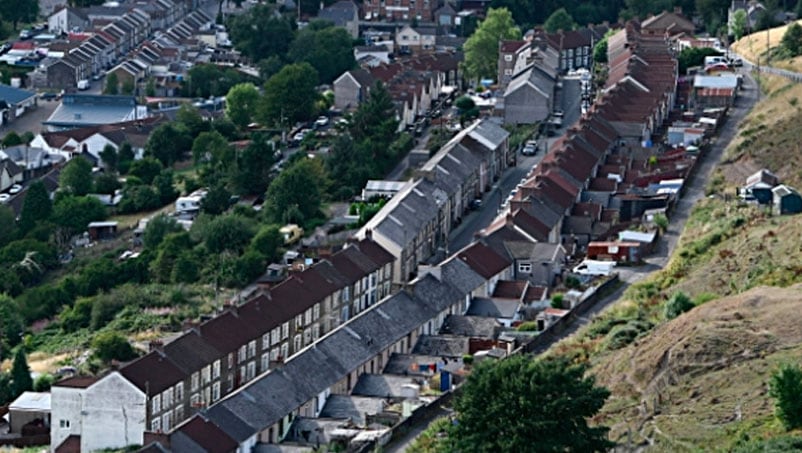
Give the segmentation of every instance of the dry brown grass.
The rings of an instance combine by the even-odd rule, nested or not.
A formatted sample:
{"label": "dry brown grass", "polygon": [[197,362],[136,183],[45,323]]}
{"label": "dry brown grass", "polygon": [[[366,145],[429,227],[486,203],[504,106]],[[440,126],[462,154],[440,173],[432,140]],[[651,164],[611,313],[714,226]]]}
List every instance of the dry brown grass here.
{"label": "dry brown grass", "polygon": [[[757,32],[744,37],[740,40],[732,44],[731,48],[736,52],[754,63],[765,64],[767,50],[769,47],[773,49],[780,45],[782,38],[790,24],[788,24],[765,31]],[[786,60],[776,61],[771,61],[771,65],[782,68],[799,72],[802,72],[802,59],[798,58]],[[802,20],[796,22],[802,24]]]}
{"label": "dry brown grass", "polygon": [[802,284],[786,288],[756,288],[745,293],[705,304],[656,329],[648,336],[604,359],[591,370],[599,382],[611,389],[613,396],[607,403],[597,421],[612,427],[611,435],[614,440],[625,441],[628,431],[636,444],[649,439],[656,443],[654,451],[705,449],[710,450],[729,450],[738,439],[740,433],[748,431],[752,436],[777,434],[780,430],[772,417],[773,401],[768,397],[766,384],[773,369],[780,363],[802,360],[802,313],[798,305]]}

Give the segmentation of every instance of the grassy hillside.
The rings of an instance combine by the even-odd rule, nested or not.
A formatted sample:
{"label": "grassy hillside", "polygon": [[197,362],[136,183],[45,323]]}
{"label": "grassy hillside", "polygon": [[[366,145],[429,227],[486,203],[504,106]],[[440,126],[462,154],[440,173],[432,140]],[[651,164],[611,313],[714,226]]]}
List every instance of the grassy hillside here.
{"label": "grassy hillside", "polygon": [[[780,362],[802,362],[802,312],[799,308],[802,280],[802,216],[774,216],[767,209],[738,204],[733,191],[753,172],[765,166],[791,186],[802,187],[802,173],[796,164],[802,157],[802,87],[777,77],[761,77],[760,83],[764,98],[743,122],[709,184],[709,196],[695,206],[668,266],[627,289],[623,298],[577,334],[551,350],[591,364],[591,372],[613,392],[597,421],[611,427],[611,438],[620,443],[647,446],[649,451],[742,451],[760,451],[749,440],[771,439],[779,445],[789,440],[773,416],[773,401],[767,396],[767,382],[772,371]],[[697,308],[670,322],[664,315],[665,302],[678,291],[690,296]]]}
{"label": "grassy hillside", "polygon": [[[765,64],[768,47],[773,50],[779,46],[783,36],[789,25],[784,25],[765,31],[757,32],[744,37],[740,40],[732,44],[731,48],[736,52],[754,63]],[[777,67],[794,71],[802,72],[802,57],[782,60],[771,60],[770,64]],[[802,20],[798,21],[802,25]]]}

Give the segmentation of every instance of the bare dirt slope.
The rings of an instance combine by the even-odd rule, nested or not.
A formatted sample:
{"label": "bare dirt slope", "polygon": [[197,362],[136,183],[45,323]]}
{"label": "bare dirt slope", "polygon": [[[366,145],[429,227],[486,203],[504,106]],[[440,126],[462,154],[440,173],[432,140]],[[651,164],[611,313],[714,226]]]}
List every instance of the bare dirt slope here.
{"label": "bare dirt slope", "polygon": [[748,432],[752,435],[773,435],[780,430],[773,418],[773,402],[767,394],[767,383],[772,372],[779,363],[788,362],[798,363],[802,357],[802,284],[784,288],[762,287],[704,304],[670,322],[662,324],[640,340],[601,359],[591,370],[600,382],[613,392],[598,421],[612,427],[611,437],[619,442],[646,445],[653,451],[714,450],[728,450],[743,438],[742,433]]}

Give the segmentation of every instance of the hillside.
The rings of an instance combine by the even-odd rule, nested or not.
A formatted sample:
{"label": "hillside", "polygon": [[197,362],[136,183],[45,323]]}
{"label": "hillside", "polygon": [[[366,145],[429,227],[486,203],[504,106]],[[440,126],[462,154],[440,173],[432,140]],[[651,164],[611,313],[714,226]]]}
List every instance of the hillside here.
{"label": "hillside", "polygon": [[651,334],[628,347],[618,350],[594,366],[593,372],[601,383],[614,393],[597,421],[612,427],[611,437],[620,442],[625,442],[629,428],[633,443],[657,443],[660,449],[685,450],[703,445],[719,449],[730,449],[745,439],[741,433],[748,433],[752,436],[777,433],[779,429],[773,418],[773,402],[767,395],[767,383],[772,370],[782,362],[799,362],[802,357],[802,331],[798,327],[802,321],[799,300],[802,284],[785,288],[759,287],[741,294],[710,302],[656,328]]}

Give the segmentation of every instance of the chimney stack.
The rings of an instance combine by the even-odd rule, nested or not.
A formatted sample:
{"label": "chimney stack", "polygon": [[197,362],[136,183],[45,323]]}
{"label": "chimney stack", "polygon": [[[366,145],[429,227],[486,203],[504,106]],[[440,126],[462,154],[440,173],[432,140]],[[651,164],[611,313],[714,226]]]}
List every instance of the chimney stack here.
{"label": "chimney stack", "polygon": [[163,351],[163,347],[164,345],[162,341],[158,340],[151,340],[148,345],[148,348],[149,352],[158,351]]}

